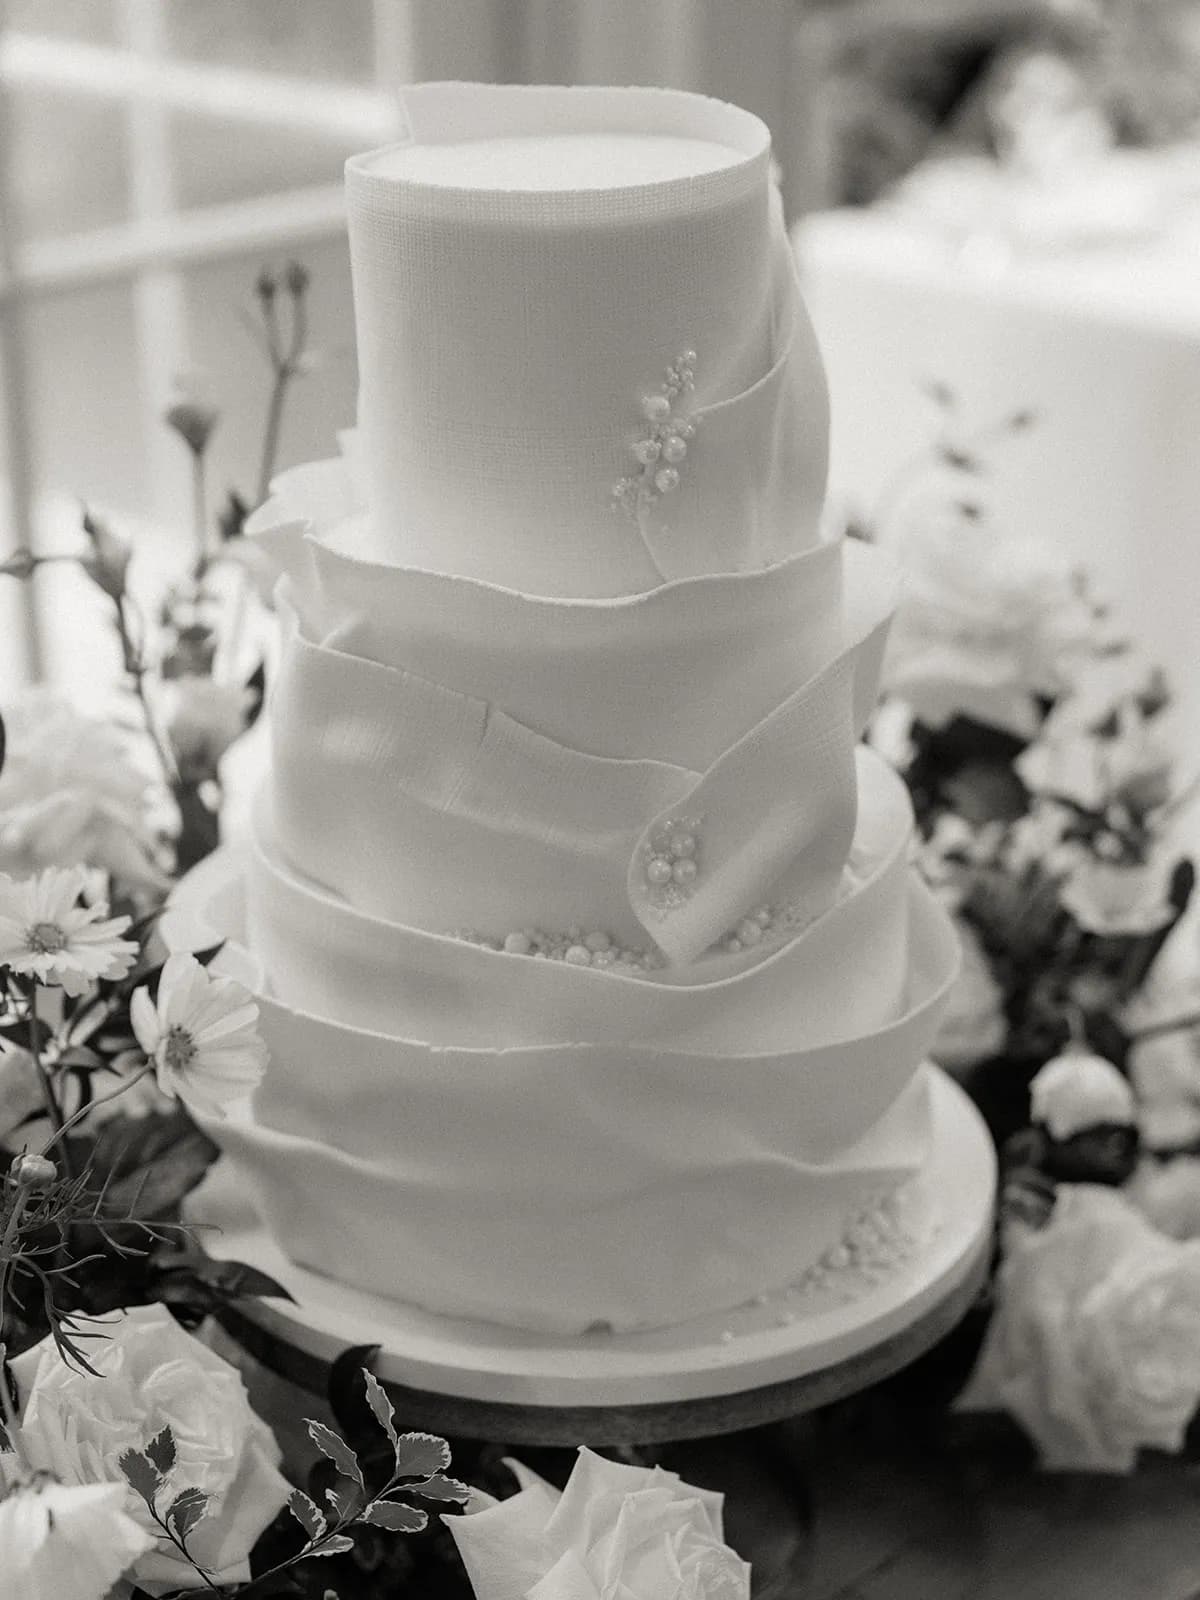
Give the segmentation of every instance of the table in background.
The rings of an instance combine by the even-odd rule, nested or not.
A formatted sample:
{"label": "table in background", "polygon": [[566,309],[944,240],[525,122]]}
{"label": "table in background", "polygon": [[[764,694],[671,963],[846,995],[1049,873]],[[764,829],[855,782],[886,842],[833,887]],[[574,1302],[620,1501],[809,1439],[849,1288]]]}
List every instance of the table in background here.
{"label": "table in background", "polygon": [[[915,207],[815,214],[797,228],[796,240],[806,295],[828,365],[833,413],[831,489],[834,498],[866,511],[899,466],[931,440],[936,419],[919,386],[932,378],[946,382],[960,395],[963,417],[979,423],[1022,408],[1037,410],[1039,426],[994,448],[988,488],[999,525],[1054,542],[1093,566],[1099,583],[1173,676],[1180,699],[1181,726],[1190,751],[1200,751],[1200,364],[1200,192],[1200,149],[1170,157],[1177,199],[1159,226],[1141,233],[1130,227],[1076,245],[1044,235],[1036,249],[1008,244],[1001,232],[959,235]],[[1163,170],[1147,165],[1147,182]]]}

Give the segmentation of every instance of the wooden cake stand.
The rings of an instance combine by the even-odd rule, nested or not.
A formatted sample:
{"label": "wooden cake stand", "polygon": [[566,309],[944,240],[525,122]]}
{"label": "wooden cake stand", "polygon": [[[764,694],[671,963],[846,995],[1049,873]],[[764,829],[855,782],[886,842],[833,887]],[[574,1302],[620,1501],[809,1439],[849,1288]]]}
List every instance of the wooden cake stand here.
{"label": "wooden cake stand", "polygon": [[207,1242],[212,1253],[258,1266],[287,1287],[297,1301],[246,1301],[225,1320],[226,1331],[256,1360],[311,1393],[324,1394],[329,1366],[347,1346],[379,1346],[374,1368],[406,1426],[477,1439],[536,1445],[630,1445],[708,1437],[799,1415],[871,1386],[910,1364],[954,1328],[976,1297],[988,1271],[997,1167],[991,1141],[972,1103],[946,1076],[932,1068],[933,1154],[910,1199],[925,1228],[910,1254],[876,1281],[841,1282],[762,1297],[753,1304],[665,1329],[633,1334],[542,1335],[440,1316],[346,1287],[291,1264],[265,1233],[224,1163],[219,1164],[188,1204],[191,1217],[222,1229]]}

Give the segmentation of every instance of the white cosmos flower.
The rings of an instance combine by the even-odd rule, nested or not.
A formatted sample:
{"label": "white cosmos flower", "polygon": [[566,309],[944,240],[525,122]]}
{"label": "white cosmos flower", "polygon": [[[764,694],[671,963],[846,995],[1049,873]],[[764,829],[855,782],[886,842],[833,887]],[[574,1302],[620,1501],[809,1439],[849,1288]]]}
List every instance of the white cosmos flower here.
{"label": "white cosmos flower", "polygon": [[226,1103],[244,1098],[256,1087],[266,1066],[267,1049],[257,1030],[258,1008],[247,989],[232,979],[212,976],[193,955],[175,954],[168,959],[161,973],[156,1002],[145,987],[136,990],[131,1001],[131,1023],[139,1044],[154,1065],[159,1088],[167,1095],[181,1100],[192,1110],[221,1117]]}
{"label": "white cosmos flower", "polygon": [[65,1485],[43,1478],[24,1484],[16,1482],[4,1493],[4,1480],[14,1475],[0,1457],[0,1577],[15,1584],[10,1593],[24,1600],[104,1600],[118,1579],[155,1543],[151,1530],[141,1528],[126,1512],[127,1485],[113,1482]]}
{"label": "white cosmos flower", "polygon": [[84,870],[51,868],[30,879],[16,879],[0,873],[0,966],[50,986],[61,987],[71,997],[84,993],[98,978],[119,979],[128,972],[137,955],[137,944],[121,937],[131,925],[129,917],[109,918],[105,904],[82,905],[78,903],[87,879]]}

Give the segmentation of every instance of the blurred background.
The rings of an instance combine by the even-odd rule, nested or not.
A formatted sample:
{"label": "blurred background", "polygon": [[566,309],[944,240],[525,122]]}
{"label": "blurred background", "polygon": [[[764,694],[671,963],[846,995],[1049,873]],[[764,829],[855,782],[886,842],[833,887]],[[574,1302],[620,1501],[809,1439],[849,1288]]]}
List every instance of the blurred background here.
{"label": "blurred background", "polygon": [[[309,268],[314,369],[294,389],[281,446],[283,463],[327,454],[354,411],[353,325],[340,189],[344,157],[396,134],[396,86],[422,78],[659,83],[703,90],[750,106],[770,122],[809,304],[827,355],[833,400],[832,502],[848,514],[867,512],[936,427],[927,385],[949,385],[968,433],[1015,409],[1036,411],[1038,424],[988,450],[986,491],[1004,525],[1087,556],[1173,670],[1200,744],[1200,686],[1195,638],[1200,576],[1200,0],[8,0],[0,6],[0,561],[17,548],[78,549],[80,502],[93,504],[133,537],[144,568],[176,565],[189,536],[188,452],[159,419],[181,392],[206,397],[221,413],[211,452],[213,486],[252,492],[270,376],[245,326],[259,266],[297,258]],[[0,685],[49,674],[87,700],[108,635],[77,572],[50,567],[31,585],[0,582]]]}

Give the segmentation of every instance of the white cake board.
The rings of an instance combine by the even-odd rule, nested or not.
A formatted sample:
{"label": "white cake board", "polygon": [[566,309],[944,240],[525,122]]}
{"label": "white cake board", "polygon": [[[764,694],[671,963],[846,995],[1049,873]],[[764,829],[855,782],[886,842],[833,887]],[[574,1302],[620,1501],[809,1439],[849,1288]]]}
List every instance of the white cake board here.
{"label": "white cake board", "polygon": [[[865,1386],[911,1362],[956,1324],[978,1290],[990,1258],[996,1177],[995,1153],[980,1116],[964,1093],[942,1073],[930,1067],[933,1117],[932,1157],[918,1180],[921,1209],[929,1221],[928,1234],[910,1257],[862,1293],[785,1291],[744,1307],[669,1327],[635,1334],[547,1335],[439,1315],[336,1283],[290,1263],[261,1226],[227,1162],[219,1162],[188,1204],[191,1217],[222,1229],[205,1240],[211,1253],[260,1267],[289,1289],[297,1304],[265,1299],[241,1303],[237,1318],[255,1331],[256,1355],[276,1347],[327,1365],[349,1346],[378,1345],[374,1372],[391,1387],[444,1399],[451,1410],[471,1416],[471,1408],[553,1408],[577,1414],[564,1428],[580,1428],[579,1408],[647,1408],[658,1413],[681,1405],[740,1419],[714,1426],[680,1427],[683,1419],[645,1416],[646,1438],[680,1437],[745,1425],[744,1414],[763,1422],[763,1411],[720,1405],[735,1397],[777,1389],[776,1415],[794,1414]],[[518,1438],[510,1416],[508,1432],[479,1431],[477,1436]]]}

